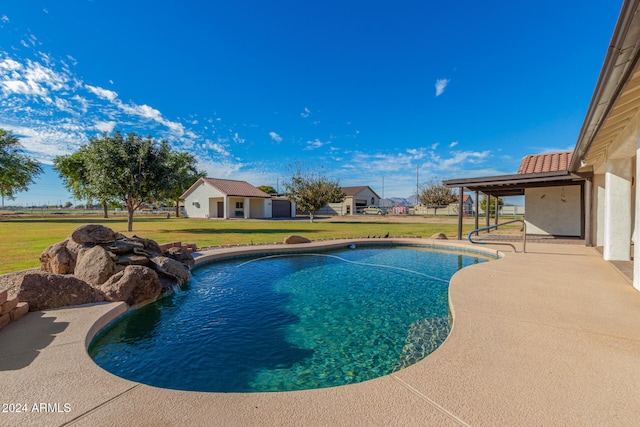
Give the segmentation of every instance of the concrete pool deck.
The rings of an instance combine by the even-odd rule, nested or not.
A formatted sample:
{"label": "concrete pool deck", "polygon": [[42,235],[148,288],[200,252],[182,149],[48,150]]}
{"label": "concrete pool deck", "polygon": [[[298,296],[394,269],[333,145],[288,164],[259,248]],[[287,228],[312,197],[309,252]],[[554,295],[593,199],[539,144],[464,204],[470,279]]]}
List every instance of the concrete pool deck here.
{"label": "concrete pool deck", "polygon": [[[463,425],[483,426],[510,425],[637,425],[640,411],[640,292],[593,248],[569,244],[528,244],[528,253],[506,253],[502,259],[467,267],[452,277],[449,294],[455,321],[450,336],[438,350],[422,361],[399,372],[359,384],[325,389],[276,393],[230,394],[190,392],[155,388],[119,378],[96,366],[85,352],[87,344],[96,331],[127,307],[121,302],[33,312],[0,330],[0,426],[55,425],[101,426],[106,425],[333,425],[378,425],[382,426]],[[284,246],[248,248],[262,252],[269,250],[282,251]],[[320,247],[328,242],[314,242],[305,248]],[[210,252],[214,257],[230,249]],[[175,354],[176,359],[190,355]]]}

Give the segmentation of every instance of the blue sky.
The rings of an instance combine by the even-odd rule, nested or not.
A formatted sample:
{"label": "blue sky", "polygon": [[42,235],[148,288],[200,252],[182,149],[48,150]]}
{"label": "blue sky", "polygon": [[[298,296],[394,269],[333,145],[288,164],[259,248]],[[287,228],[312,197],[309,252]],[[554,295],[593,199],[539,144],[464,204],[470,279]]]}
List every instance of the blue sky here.
{"label": "blue sky", "polygon": [[515,173],[523,155],[573,149],[575,144],[623,1],[617,0],[446,2],[408,1],[169,1],[139,2],[115,0],[0,0],[0,126],[19,136],[27,152],[44,163],[47,172],[28,192],[20,193],[14,205],[64,202],[70,199],[50,165],[54,156],[71,153],[93,136],[112,131],[133,132],[169,141],[175,148],[193,152],[210,177],[246,180],[255,185],[280,185],[289,175],[289,165],[298,161],[340,181],[341,185],[369,185],[385,197],[408,197],[415,193],[417,168],[421,184],[435,177],[442,179]]}

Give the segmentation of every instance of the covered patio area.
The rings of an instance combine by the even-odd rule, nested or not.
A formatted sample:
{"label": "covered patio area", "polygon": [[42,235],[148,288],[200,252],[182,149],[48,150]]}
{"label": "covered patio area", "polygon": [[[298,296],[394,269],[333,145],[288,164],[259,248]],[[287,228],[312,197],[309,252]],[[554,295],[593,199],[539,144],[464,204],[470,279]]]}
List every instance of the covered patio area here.
{"label": "covered patio area", "polygon": [[[492,204],[491,198],[514,196],[525,196],[526,213],[532,212],[526,219],[528,232],[534,234],[542,234],[552,236],[569,236],[583,238],[587,245],[591,245],[591,227],[588,223],[590,216],[588,210],[591,205],[590,199],[591,189],[591,173],[578,174],[560,169],[556,166],[556,170],[485,177],[446,180],[442,183],[449,188],[457,188],[460,194],[467,192],[473,192],[477,201],[482,194],[486,199],[485,227],[489,227],[491,219],[489,208]],[[458,212],[458,239],[462,239],[463,209],[460,205]],[[500,224],[500,204],[493,202],[494,211],[493,215],[494,225]],[[475,228],[480,229],[479,215],[475,215]],[[561,203],[556,203],[550,200],[553,194]],[[546,201],[547,194],[551,195]],[[569,197],[573,193],[573,200]]]}

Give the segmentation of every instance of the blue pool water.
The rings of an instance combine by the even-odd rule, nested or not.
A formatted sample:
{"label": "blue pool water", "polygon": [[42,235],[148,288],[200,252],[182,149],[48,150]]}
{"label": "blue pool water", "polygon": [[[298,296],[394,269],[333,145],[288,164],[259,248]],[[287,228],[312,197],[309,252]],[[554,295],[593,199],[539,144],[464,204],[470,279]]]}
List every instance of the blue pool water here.
{"label": "blue pool water", "polygon": [[229,392],[281,391],[328,387],[359,382],[388,374],[422,358],[441,343],[449,332],[448,285],[450,277],[460,268],[484,260],[473,256],[414,247],[371,248],[257,258],[245,258],[209,264],[194,270],[192,280],[179,291],[133,311],[104,330],[91,343],[88,351],[96,363],[112,373],[131,380],[155,386],[183,390]]}

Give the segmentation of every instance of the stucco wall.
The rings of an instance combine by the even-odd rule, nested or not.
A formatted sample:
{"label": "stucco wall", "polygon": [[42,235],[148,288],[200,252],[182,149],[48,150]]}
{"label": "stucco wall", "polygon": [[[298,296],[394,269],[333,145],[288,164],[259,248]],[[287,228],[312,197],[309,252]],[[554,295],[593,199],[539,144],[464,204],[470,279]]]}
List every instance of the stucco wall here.
{"label": "stucco wall", "polygon": [[553,187],[531,188],[525,190],[525,203],[527,230],[527,234],[566,236],[581,236],[581,209],[580,186],[565,186],[563,187]]}
{"label": "stucco wall", "polygon": [[214,188],[209,185],[201,182],[200,185],[191,192],[185,199],[184,205],[187,217],[199,218],[216,217],[216,211],[210,212],[209,209],[209,198],[216,197],[222,197],[223,195]]}

